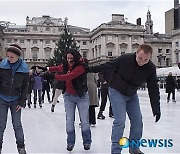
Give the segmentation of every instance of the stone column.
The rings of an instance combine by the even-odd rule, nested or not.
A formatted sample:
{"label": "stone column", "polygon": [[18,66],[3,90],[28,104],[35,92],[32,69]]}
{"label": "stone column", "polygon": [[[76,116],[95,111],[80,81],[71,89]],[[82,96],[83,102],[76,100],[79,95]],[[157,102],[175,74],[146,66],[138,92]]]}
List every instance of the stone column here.
{"label": "stone column", "polygon": [[106,51],[107,53],[106,48],[106,40],[105,39],[106,35],[102,34],[104,35],[101,35],[101,57],[103,55],[107,55],[107,54]]}
{"label": "stone column", "polygon": [[128,35],[129,37],[128,48],[128,52],[132,52],[132,35]]}
{"label": "stone column", "polygon": [[115,35],[115,51],[114,56],[119,56],[119,46],[118,39],[118,35]]}

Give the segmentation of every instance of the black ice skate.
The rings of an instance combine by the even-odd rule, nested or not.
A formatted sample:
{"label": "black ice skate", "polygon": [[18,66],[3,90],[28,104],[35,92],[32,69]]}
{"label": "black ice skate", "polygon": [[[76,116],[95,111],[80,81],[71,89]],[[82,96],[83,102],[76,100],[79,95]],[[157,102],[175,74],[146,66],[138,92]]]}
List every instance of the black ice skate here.
{"label": "black ice skate", "polygon": [[129,153],[132,154],[145,154],[143,152],[138,149],[129,149]]}
{"label": "black ice skate", "polygon": [[102,112],[101,110],[98,114],[97,120],[98,119],[105,119],[105,117]]}
{"label": "black ice skate", "polygon": [[54,112],[55,105],[52,104],[51,108],[51,112]]}
{"label": "black ice skate", "polygon": [[16,148],[18,149],[18,153],[21,154],[27,154],[25,148],[25,147],[21,148]]}

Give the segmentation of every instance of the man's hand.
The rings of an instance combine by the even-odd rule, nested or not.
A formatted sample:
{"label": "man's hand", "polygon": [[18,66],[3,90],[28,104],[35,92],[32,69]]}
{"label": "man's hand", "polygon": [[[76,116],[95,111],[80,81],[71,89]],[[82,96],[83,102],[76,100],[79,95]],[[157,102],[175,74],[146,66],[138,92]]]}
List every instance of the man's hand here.
{"label": "man's hand", "polygon": [[158,122],[161,116],[161,113],[155,113],[154,115],[156,119],[155,118],[155,122]]}

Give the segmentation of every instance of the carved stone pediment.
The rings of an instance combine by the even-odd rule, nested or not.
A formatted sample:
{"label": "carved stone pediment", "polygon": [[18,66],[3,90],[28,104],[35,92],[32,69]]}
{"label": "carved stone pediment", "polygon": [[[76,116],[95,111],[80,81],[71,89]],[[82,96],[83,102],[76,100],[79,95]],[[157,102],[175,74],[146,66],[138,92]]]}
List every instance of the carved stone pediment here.
{"label": "carved stone pediment", "polygon": [[42,25],[46,25],[51,26],[49,25],[55,26],[55,25],[48,17],[42,24]]}

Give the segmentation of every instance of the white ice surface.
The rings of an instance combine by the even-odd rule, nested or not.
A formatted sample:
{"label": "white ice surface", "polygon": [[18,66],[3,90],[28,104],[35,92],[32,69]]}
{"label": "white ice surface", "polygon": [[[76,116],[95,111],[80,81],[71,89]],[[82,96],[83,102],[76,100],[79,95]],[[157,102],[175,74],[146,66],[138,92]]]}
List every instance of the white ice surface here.
{"label": "white ice surface", "polygon": [[[109,102],[107,103],[105,112],[106,120],[101,120],[97,119],[96,127],[91,127],[92,134],[92,138],[93,142],[90,150],[86,151],[83,149],[81,133],[80,129],[78,125],[79,121],[78,112],[76,115],[76,143],[74,148],[72,152],[68,152],[66,149],[66,143],[65,120],[65,114],[64,110],[63,99],[61,95],[59,98],[60,103],[57,104],[54,113],[51,113],[50,108],[51,105],[46,100],[41,110],[38,106],[36,109],[32,108],[31,109],[27,108],[23,109],[22,114],[22,121],[24,130],[25,138],[26,149],[28,154],[35,153],[70,153],[77,154],[84,153],[105,154],[110,154],[111,138],[111,130],[113,119],[108,117],[108,112]],[[167,95],[164,90],[161,89],[161,108],[162,116],[159,122],[157,123],[154,122],[155,119],[152,115],[147,89],[146,91],[140,90],[138,92],[140,100],[141,109],[143,117],[144,128],[143,134],[143,138],[148,139],[173,139],[173,147],[158,147],[154,148],[146,147],[140,149],[146,154],[151,153],[157,154],[158,153],[180,153],[180,96],[180,92],[176,92],[176,103],[167,103],[166,100]],[[10,113],[9,115],[7,125],[4,135],[3,149],[2,153],[17,153],[14,134],[12,127]],[[129,136],[129,121],[127,117],[125,132],[124,130],[124,136],[127,137]],[[123,149],[122,153],[128,153],[128,148]],[[98,112],[100,108],[96,108],[96,115]]]}

